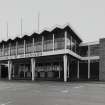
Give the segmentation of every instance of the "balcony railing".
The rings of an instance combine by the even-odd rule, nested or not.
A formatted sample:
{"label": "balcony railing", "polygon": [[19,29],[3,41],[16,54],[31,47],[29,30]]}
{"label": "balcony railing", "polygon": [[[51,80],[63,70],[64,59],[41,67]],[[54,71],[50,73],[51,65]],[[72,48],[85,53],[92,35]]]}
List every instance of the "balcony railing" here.
{"label": "balcony railing", "polygon": [[34,49],[35,47],[34,52],[41,52],[42,50],[42,42],[41,41],[39,42],[35,42],[35,44]]}
{"label": "balcony railing", "polygon": [[26,45],[26,49],[25,53],[32,53],[34,50],[33,44],[31,43],[27,44]]}
{"label": "balcony railing", "polygon": [[56,40],[55,38],[54,47],[55,50],[64,49],[65,45],[65,41],[64,38],[57,38]]}
{"label": "balcony railing", "polygon": [[0,56],[3,56],[3,49],[1,47],[0,52]]}
{"label": "balcony railing", "polygon": [[43,49],[44,51],[48,51],[53,50],[53,40],[46,40],[48,41],[44,41]]}
{"label": "balcony railing", "polygon": [[7,47],[5,48],[4,49],[4,56],[8,56],[9,54],[9,48]]}
{"label": "balcony railing", "polygon": [[21,55],[19,54],[24,54],[24,45],[19,45],[17,51],[18,54]]}
{"label": "balcony railing", "polygon": [[[46,39],[42,41],[43,40],[37,41],[33,41],[27,42],[26,40],[24,44],[23,42],[21,43],[18,42],[18,44],[15,43],[13,46],[11,43],[11,46],[9,46],[3,49],[3,46],[0,50],[0,56],[5,56],[20,55],[26,53],[26,54],[31,53],[41,52],[44,51],[44,52],[49,51],[58,50],[65,49],[65,37],[57,37],[59,38],[55,37],[57,38],[47,39]],[[68,44],[66,48],[68,49]],[[70,47],[71,49],[71,46]]]}
{"label": "balcony railing", "polygon": [[[18,54],[19,55],[24,54],[25,51],[26,55],[28,53],[38,52],[42,52],[42,45],[43,45],[43,51],[49,51],[53,50],[53,40],[52,39],[50,40],[45,40],[44,39],[43,44],[42,44],[42,41],[36,42],[33,44],[32,42],[30,43],[26,43],[24,47],[24,44],[18,44],[18,46],[17,47],[15,46],[11,46],[10,48],[8,47],[4,48],[4,52],[3,54],[3,49],[0,50],[0,56],[9,56],[10,54],[10,56]],[[54,41],[54,50],[58,50],[66,48],[65,47],[65,39],[63,38],[56,38]],[[17,50],[15,49],[17,48]]]}

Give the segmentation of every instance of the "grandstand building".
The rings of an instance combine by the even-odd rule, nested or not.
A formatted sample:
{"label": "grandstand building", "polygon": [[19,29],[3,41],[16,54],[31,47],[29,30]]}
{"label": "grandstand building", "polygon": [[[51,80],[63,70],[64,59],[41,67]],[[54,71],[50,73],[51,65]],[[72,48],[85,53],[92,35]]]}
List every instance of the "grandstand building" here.
{"label": "grandstand building", "polygon": [[84,43],[82,40],[74,31],[69,25],[67,25],[61,28],[59,27],[56,27],[50,31],[46,30],[45,30],[40,33],[33,33],[31,36],[25,35],[21,38],[17,37],[14,39],[9,39],[6,41],[1,41],[0,44],[0,78],[2,79],[17,80],[28,80],[28,79],[33,81],[36,80],[61,80],[67,82],[65,81],[80,80],[105,80],[105,40],[104,38],[99,40],[98,42]]}

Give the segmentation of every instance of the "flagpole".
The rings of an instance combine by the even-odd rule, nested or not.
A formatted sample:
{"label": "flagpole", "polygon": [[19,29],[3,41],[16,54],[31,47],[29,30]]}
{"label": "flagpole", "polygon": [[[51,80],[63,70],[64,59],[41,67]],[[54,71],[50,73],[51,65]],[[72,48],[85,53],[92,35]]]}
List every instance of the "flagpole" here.
{"label": "flagpole", "polygon": [[21,34],[20,32],[22,38],[22,35],[23,31],[22,33],[23,29],[22,30],[23,26],[23,20],[21,16],[20,23],[20,28]]}
{"label": "flagpole", "polygon": [[38,33],[40,29],[40,12],[38,12]]}
{"label": "flagpole", "polygon": [[6,23],[7,33],[7,41],[8,39],[8,22]]}

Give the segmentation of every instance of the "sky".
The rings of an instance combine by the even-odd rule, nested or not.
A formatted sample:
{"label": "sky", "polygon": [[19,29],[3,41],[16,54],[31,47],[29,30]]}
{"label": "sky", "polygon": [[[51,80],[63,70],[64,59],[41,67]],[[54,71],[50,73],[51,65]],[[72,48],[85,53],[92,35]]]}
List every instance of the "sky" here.
{"label": "sky", "polygon": [[16,37],[21,35],[21,18],[22,20],[22,32],[23,36],[25,34],[31,35],[31,33],[39,31],[38,30],[38,13],[40,13],[40,24],[39,29],[40,31],[46,28],[48,28],[53,29],[51,28],[57,25],[61,25],[62,26],[68,23],[70,24],[70,25],[73,29],[84,42],[88,42],[97,41],[100,39],[98,38],[105,38],[105,0],[0,0],[0,41],[3,40],[7,40],[7,22],[8,24],[8,37],[12,39]]}

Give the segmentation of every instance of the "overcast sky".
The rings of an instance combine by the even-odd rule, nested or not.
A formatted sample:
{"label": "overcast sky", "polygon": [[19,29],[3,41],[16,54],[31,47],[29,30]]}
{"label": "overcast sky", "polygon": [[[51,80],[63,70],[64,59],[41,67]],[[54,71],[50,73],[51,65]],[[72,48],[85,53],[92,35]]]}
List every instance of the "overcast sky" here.
{"label": "overcast sky", "polygon": [[38,18],[37,15],[39,11],[40,13],[40,30],[44,29],[46,27],[50,28],[56,25],[60,25],[62,26],[67,23],[69,23],[80,37],[82,38],[84,42],[98,41],[99,38],[101,38],[105,37],[105,0],[0,0],[0,40],[6,40],[7,38],[6,24],[8,21],[9,33],[9,38],[13,38],[20,35],[21,31],[20,30],[20,20],[22,16],[23,24],[23,34],[31,33],[35,31],[37,31]]}

